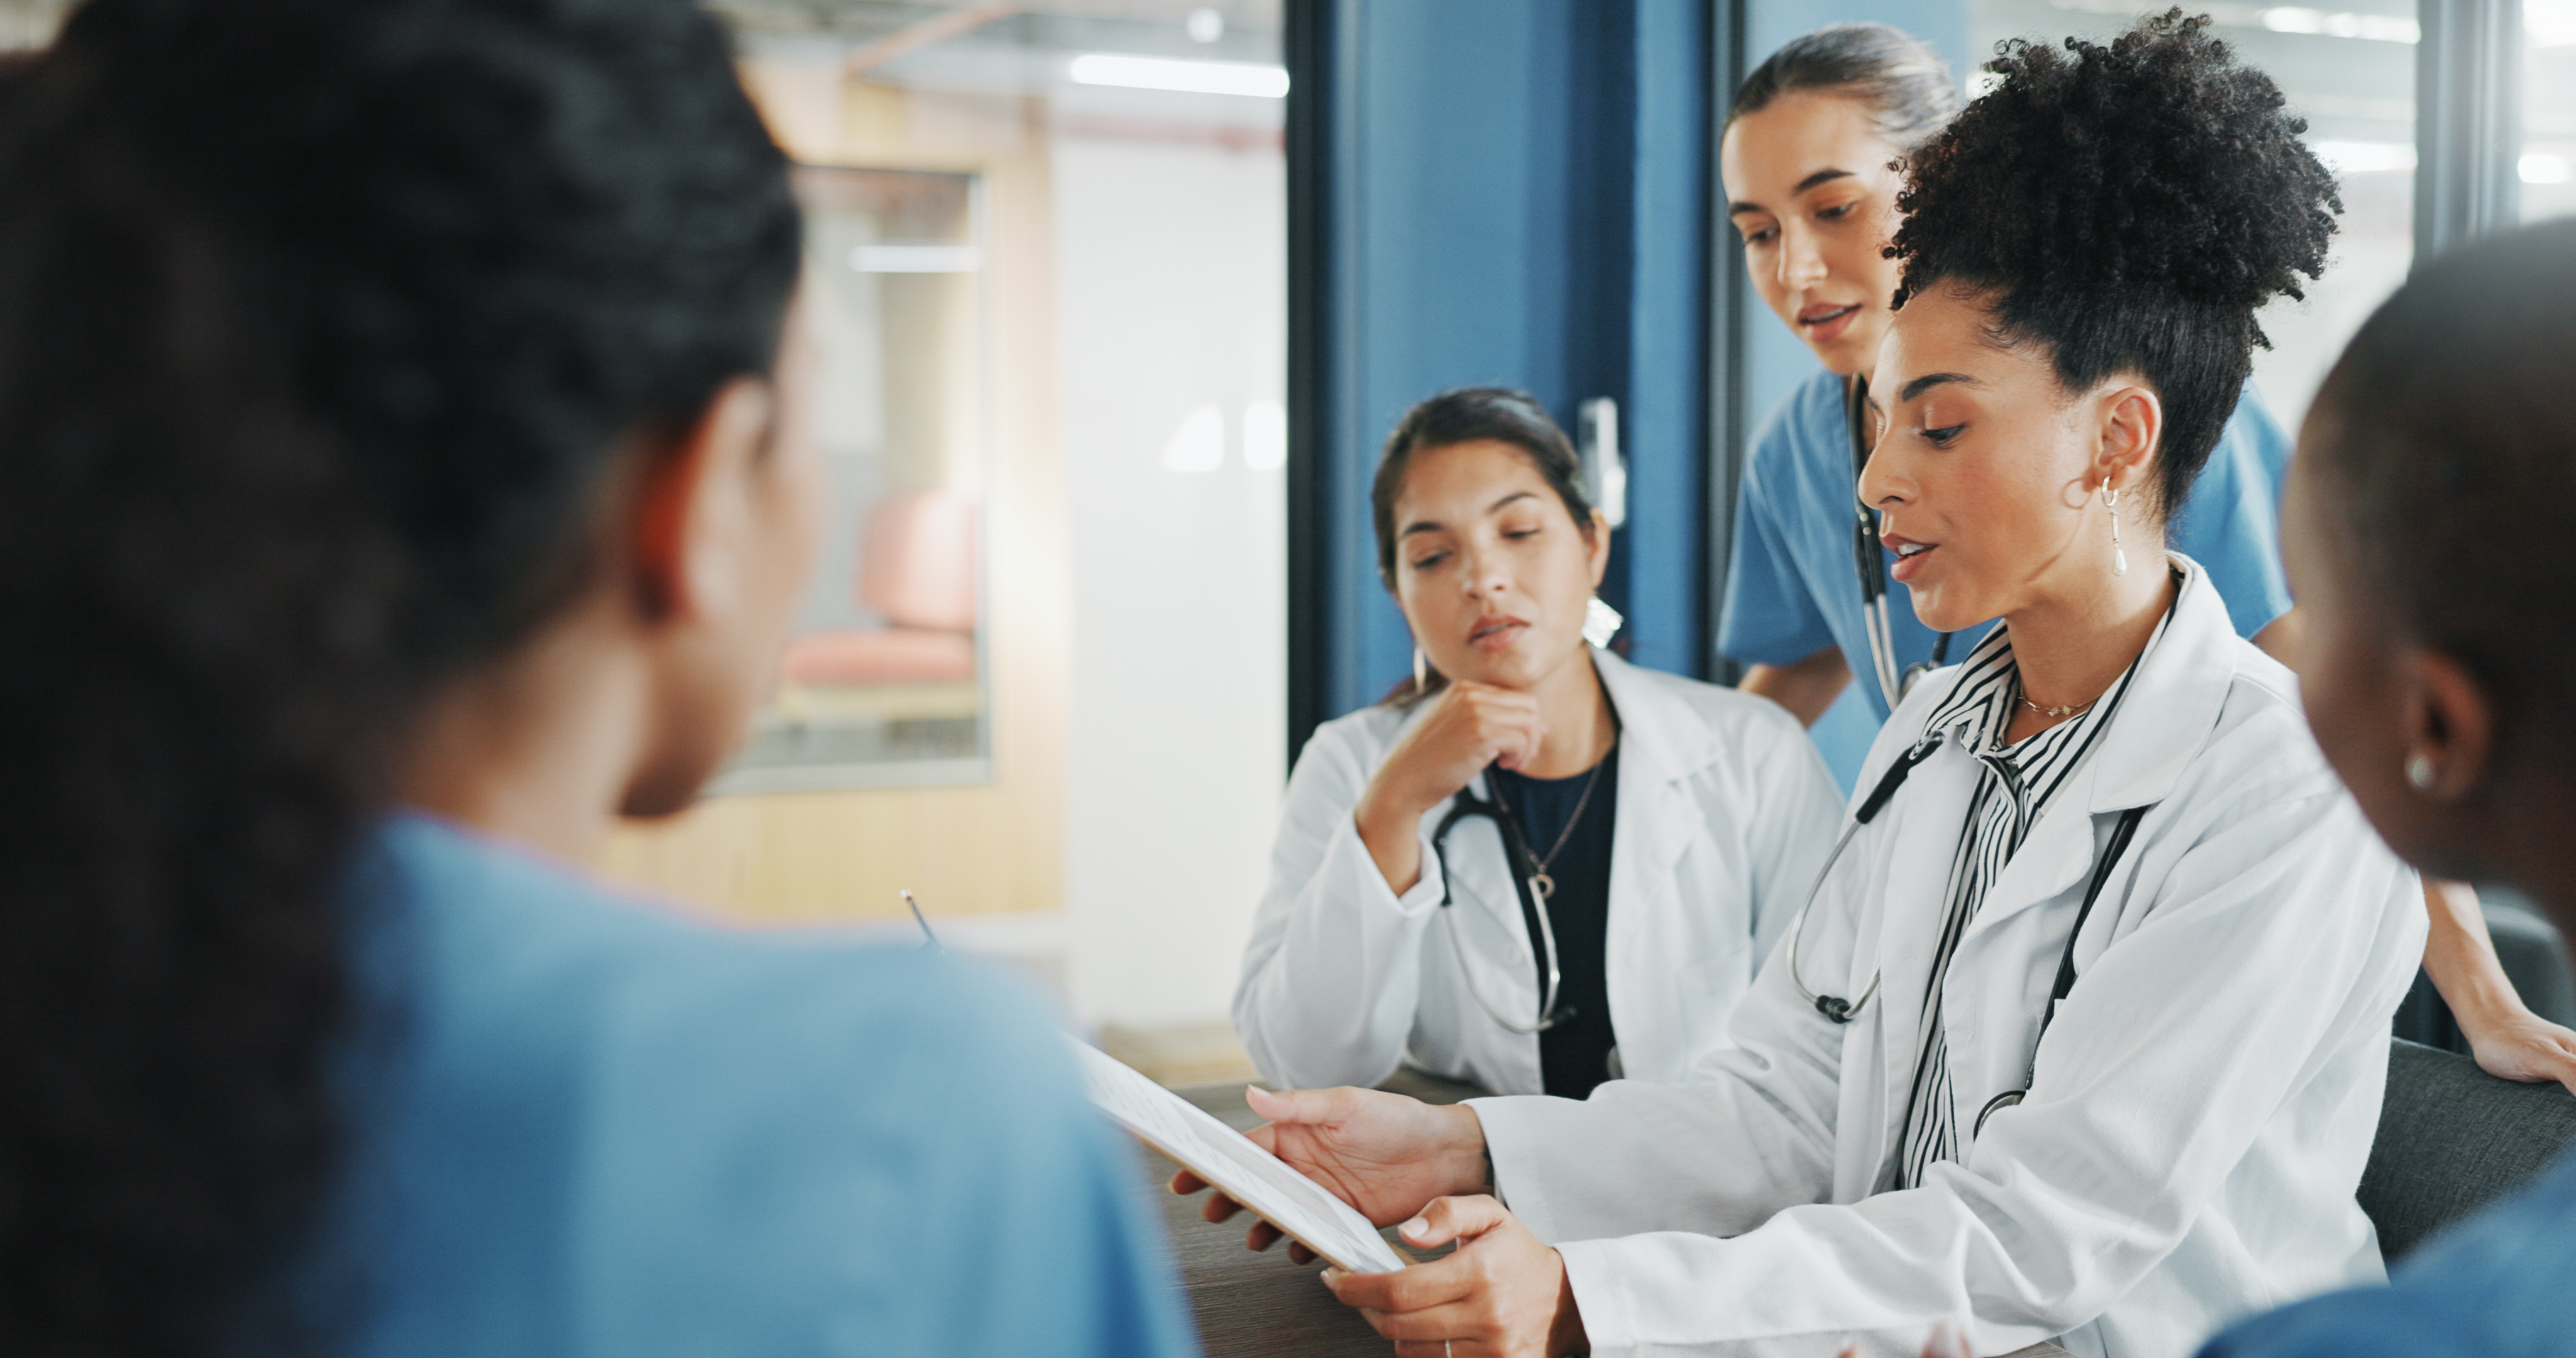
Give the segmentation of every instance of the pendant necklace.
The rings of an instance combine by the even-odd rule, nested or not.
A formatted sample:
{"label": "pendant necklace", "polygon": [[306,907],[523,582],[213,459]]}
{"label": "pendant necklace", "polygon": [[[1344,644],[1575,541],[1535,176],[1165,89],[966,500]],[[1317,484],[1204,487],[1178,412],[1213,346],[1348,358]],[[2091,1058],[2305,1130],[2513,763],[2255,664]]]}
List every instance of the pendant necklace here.
{"label": "pendant necklace", "polygon": [[[1555,884],[1547,869],[1568,842],[1582,818],[1602,769],[1608,762],[1609,752],[1605,751],[1601,760],[1596,762],[1586,779],[1574,809],[1561,833],[1544,858],[1532,853],[1524,846],[1524,856],[1529,859],[1532,871],[1532,887],[1540,902],[1544,903],[1551,899]],[[1514,814],[1503,796],[1498,781],[1493,790],[1496,801],[1506,814]],[[1615,750],[1616,736],[1611,747]]]}

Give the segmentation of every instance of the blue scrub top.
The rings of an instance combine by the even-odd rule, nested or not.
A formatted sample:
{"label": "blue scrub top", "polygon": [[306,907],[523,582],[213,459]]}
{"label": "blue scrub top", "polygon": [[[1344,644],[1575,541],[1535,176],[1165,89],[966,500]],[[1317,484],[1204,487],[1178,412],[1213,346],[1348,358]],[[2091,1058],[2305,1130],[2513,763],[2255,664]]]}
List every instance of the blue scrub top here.
{"label": "blue scrub top", "polygon": [[2563,1157],[2527,1189],[2421,1248],[2394,1271],[2389,1285],[2340,1291],[2253,1317],[2221,1333],[2202,1350],[2201,1358],[2496,1358],[2567,1353],[2576,1327],[2576,1164],[2576,1152]]}
{"label": "blue scrub top", "polygon": [[1182,1358],[1196,1343],[1128,1142],[1092,1113],[1056,1035],[1030,1000],[981,968],[919,948],[839,934],[760,934],[718,929],[613,896],[574,873],[423,817],[390,820],[358,877],[359,1027],[346,1052],[348,1165],[297,1293],[346,1340],[332,1350],[381,1358],[927,1354]]}
{"label": "blue scrub top", "polygon": [[[1853,549],[1854,487],[1841,377],[1821,371],[1794,391],[1757,434],[1742,478],[1717,650],[1740,663],[1788,664],[1833,645],[1843,652],[1874,728],[1890,714],[1870,657]],[[2238,633],[2249,637],[2290,608],[2277,537],[2277,493],[2291,448],[2249,384],[2172,528],[2169,544],[2201,565],[2225,602]],[[1915,618],[1906,588],[1890,582],[1889,622],[1900,669],[1931,658],[1936,635]],[[1949,659],[1962,660],[1976,637],[1953,640]]]}

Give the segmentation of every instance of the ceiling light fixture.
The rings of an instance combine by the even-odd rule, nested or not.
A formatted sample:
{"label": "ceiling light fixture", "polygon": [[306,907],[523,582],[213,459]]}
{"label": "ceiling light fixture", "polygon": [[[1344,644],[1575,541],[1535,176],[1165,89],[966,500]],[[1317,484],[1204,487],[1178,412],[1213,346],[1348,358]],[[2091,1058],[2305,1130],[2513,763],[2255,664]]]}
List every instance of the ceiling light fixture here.
{"label": "ceiling light fixture", "polygon": [[1071,80],[1078,84],[1281,99],[1289,88],[1289,77],[1284,67],[1252,63],[1185,60],[1096,53],[1074,57],[1068,70]]}

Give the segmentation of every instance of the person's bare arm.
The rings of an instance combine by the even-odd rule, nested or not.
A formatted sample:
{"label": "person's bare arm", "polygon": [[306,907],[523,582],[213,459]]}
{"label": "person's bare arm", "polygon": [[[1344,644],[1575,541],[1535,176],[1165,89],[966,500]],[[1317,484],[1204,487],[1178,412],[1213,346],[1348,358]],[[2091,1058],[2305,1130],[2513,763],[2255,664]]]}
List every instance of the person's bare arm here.
{"label": "person's bare arm", "polygon": [[2576,1092],[2576,1033],[2538,1017],[2528,1009],[2501,967],[2474,890],[2465,884],[2426,878],[2424,891],[2431,924],[2423,965],[2469,1041],[2479,1066],[2491,1075],[2524,1082],[2558,1081]]}
{"label": "person's bare arm", "polygon": [[1839,648],[1829,646],[1788,665],[1755,665],[1749,668],[1738,687],[1743,691],[1770,698],[1792,712],[1805,726],[1811,726],[1832,706],[1852,677]]}

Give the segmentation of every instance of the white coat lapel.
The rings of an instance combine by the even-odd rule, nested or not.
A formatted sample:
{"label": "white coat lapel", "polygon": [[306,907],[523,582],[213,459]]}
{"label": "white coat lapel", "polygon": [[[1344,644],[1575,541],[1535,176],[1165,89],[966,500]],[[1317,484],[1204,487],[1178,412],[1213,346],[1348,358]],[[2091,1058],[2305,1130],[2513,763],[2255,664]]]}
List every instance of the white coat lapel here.
{"label": "white coat lapel", "polygon": [[1683,1024],[1654,1018],[1675,996],[1672,945],[1681,928],[1675,902],[1683,857],[1710,834],[1705,811],[1688,782],[1722,753],[1706,721],[1670,690],[1649,681],[1613,654],[1595,651],[1596,668],[1622,725],[1605,950],[1605,975],[1612,1015],[1645,1016],[1646,1021],[1620,1025],[1619,1042],[1627,1070],[1646,1071],[1676,1068],[1693,1053],[1679,1049]]}
{"label": "white coat lapel", "polygon": [[1986,896],[1960,936],[1963,955],[1977,937],[2027,908],[2051,900],[2085,880],[2092,861],[2096,838],[2087,797],[2088,770],[2077,770],[2070,785],[2044,809],[2018,849],[1987,888]]}
{"label": "white coat lapel", "polygon": [[1884,1164],[1908,1102],[1930,968],[1947,898],[1947,884],[1980,768],[1952,739],[1916,769],[1883,814],[1890,838],[1875,859],[1874,885],[1884,900],[1877,946],[1860,952],[1875,955],[1881,977],[1877,1021],[1883,1034],[1885,1115],[1870,1163]]}
{"label": "white coat lapel", "polygon": [[1595,651],[1595,663],[1622,726],[1610,894],[1613,930],[1624,912],[1657,908],[1675,889],[1675,868],[1693,841],[1704,833],[1697,806],[1684,783],[1688,777],[1714,760],[1718,752],[1713,734],[1679,699],[1640,680],[1632,668],[1613,654]]}
{"label": "white coat lapel", "polygon": [[2185,577],[2170,620],[2147,654],[2095,748],[2045,808],[2019,850],[1994,882],[1962,937],[1962,947],[2019,912],[2050,901],[2088,879],[2097,852],[2101,816],[2162,800],[2212,735],[2235,671],[2223,650],[2239,645],[2221,599],[2194,562],[2176,555]]}

